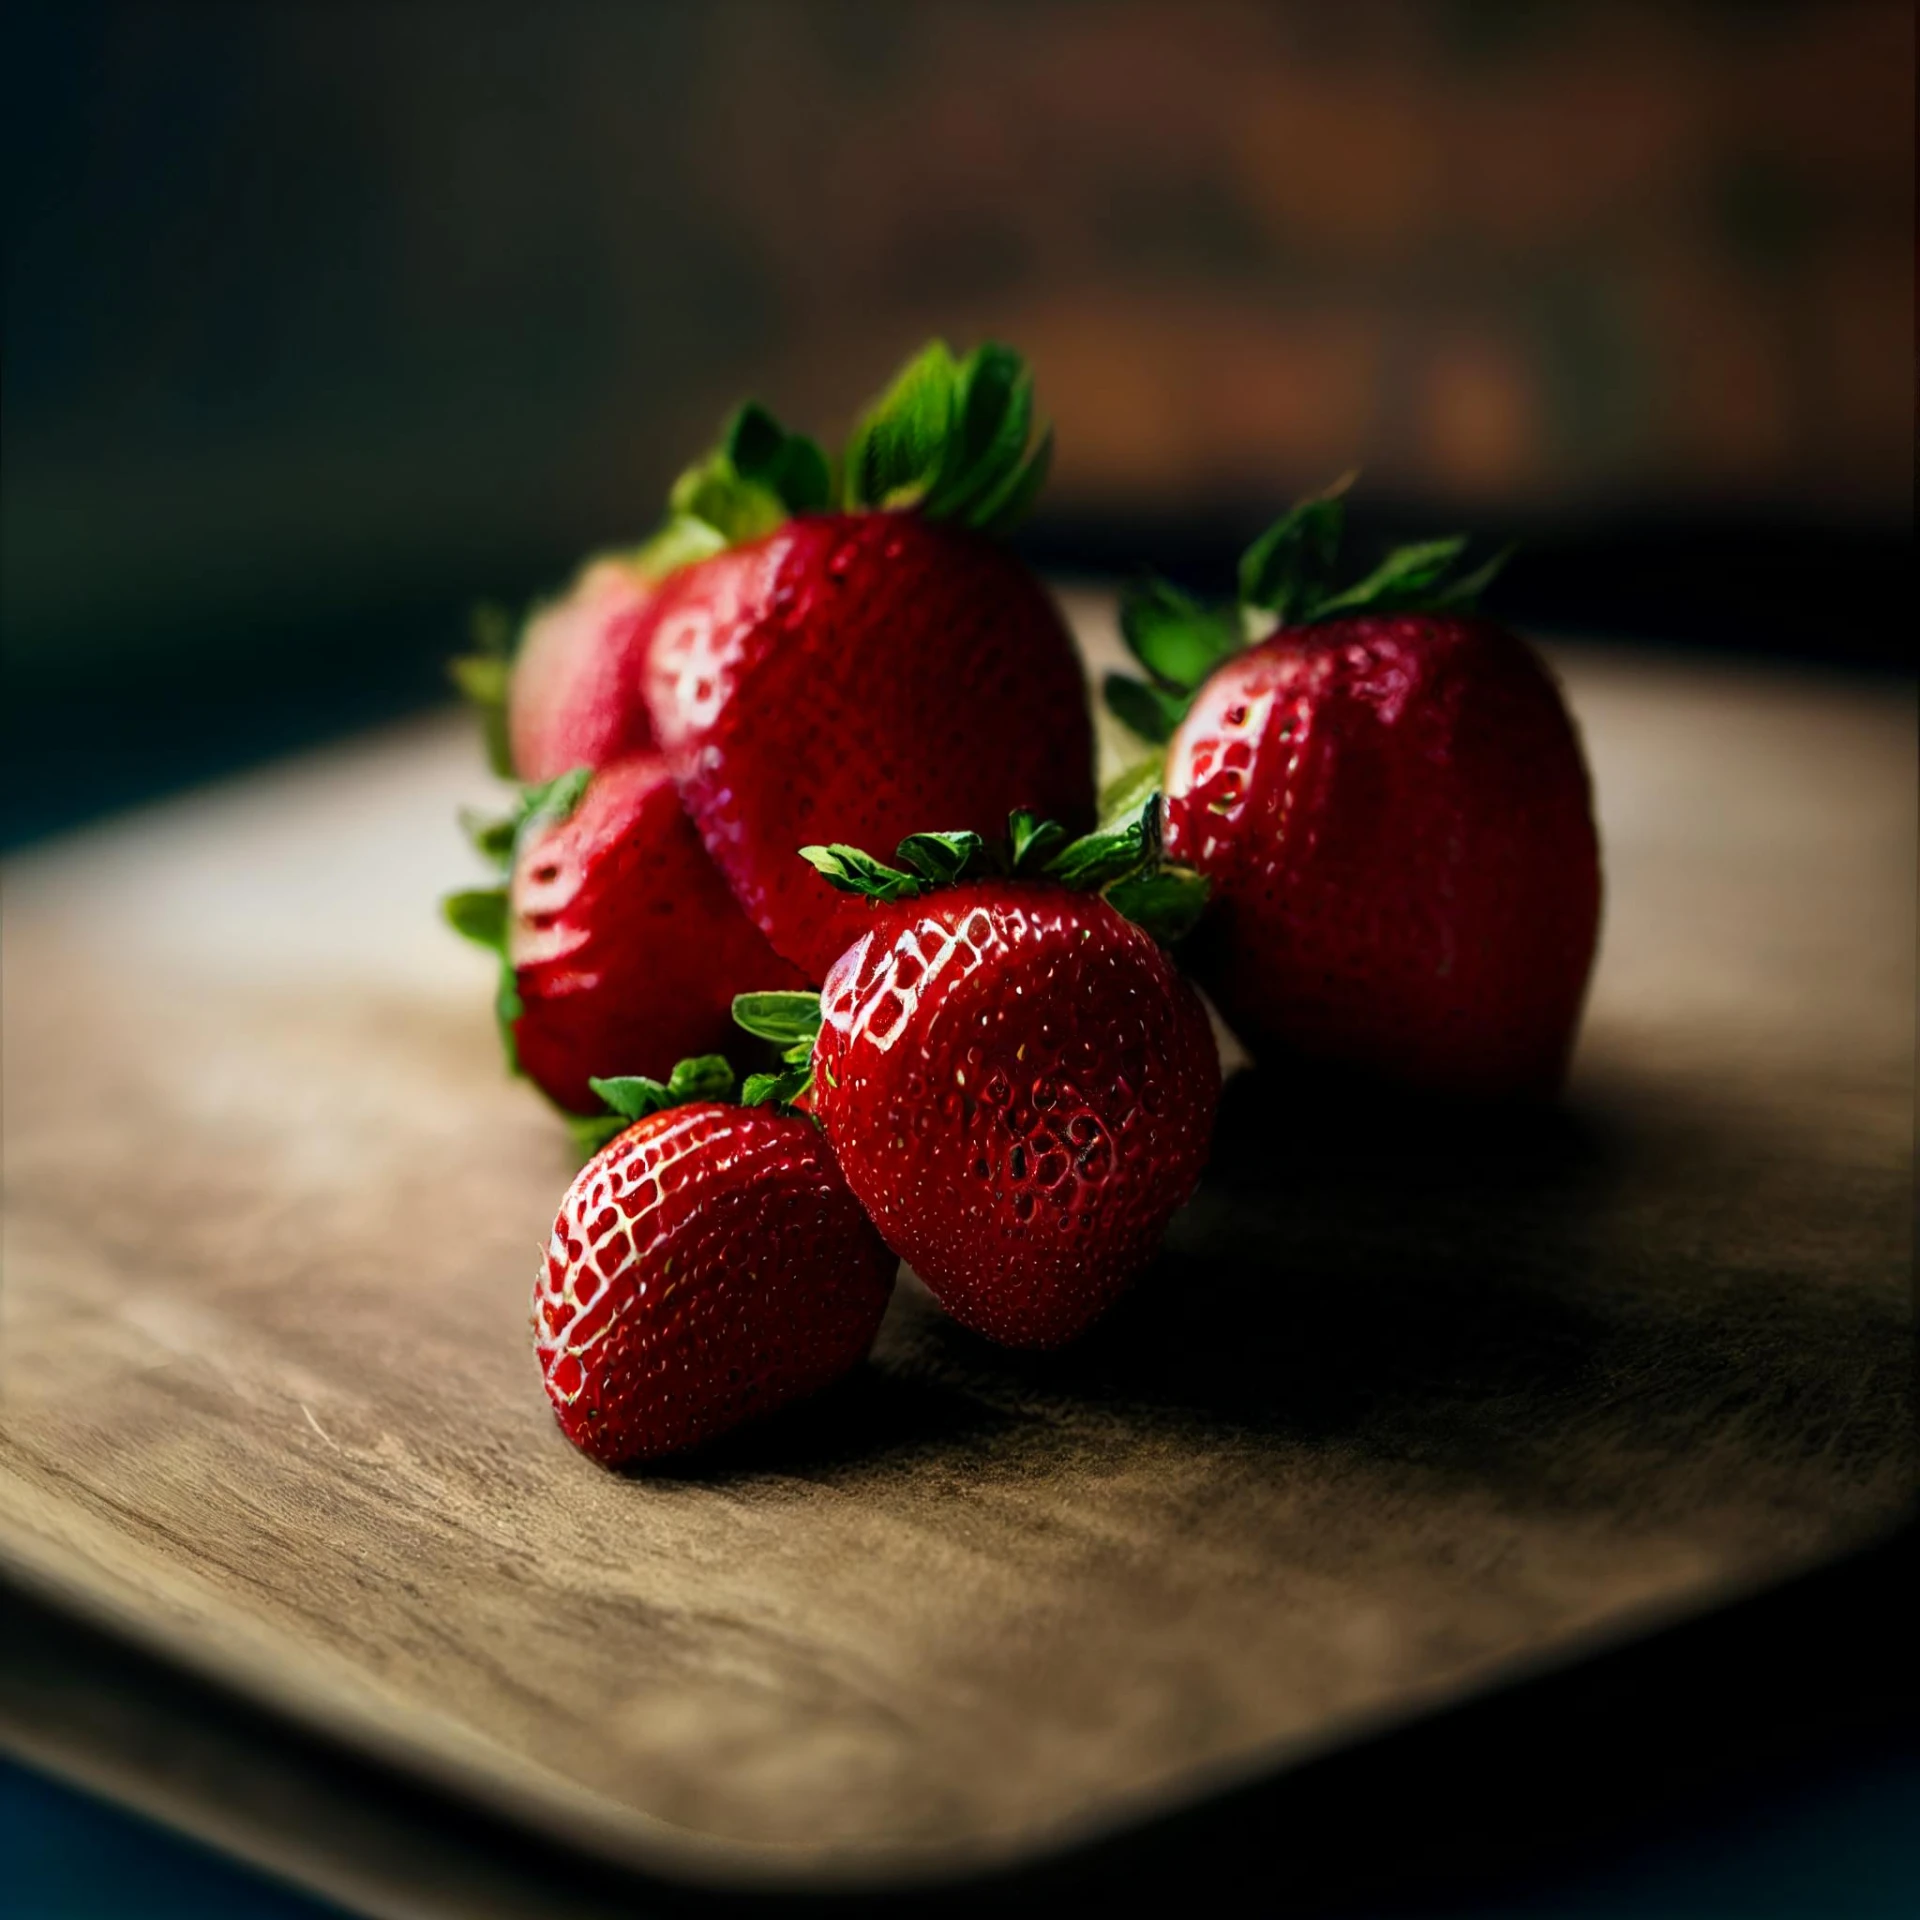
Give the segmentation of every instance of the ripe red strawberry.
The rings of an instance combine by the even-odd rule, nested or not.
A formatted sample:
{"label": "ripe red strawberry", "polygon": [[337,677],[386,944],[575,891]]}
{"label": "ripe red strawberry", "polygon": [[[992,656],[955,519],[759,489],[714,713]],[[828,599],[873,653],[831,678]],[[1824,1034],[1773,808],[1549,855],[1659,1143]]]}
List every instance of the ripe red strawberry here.
{"label": "ripe red strawberry", "polygon": [[[710,1098],[648,1112],[584,1166],[563,1200],[532,1301],[536,1355],[560,1426],[574,1444],[608,1466],[650,1459],[685,1449],[827,1386],[856,1367],[871,1347],[891,1292],[896,1264],[849,1191],[818,1128],[790,1112],[725,1104]],[[638,1083],[607,1082],[603,1090],[631,1108],[657,1105],[652,1098],[629,1099]],[[724,1069],[724,1062],[688,1063],[688,1068]],[[719,1085],[712,1072],[687,1077]]]}
{"label": "ripe red strawberry", "polygon": [[448,906],[456,925],[503,955],[501,1015],[511,1058],[561,1108],[580,1115],[601,1112],[589,1077],[611,1069],[661,1076],[681,1056],[739,1050],[729,1011],[735,994],[781,976],[796,980],[737,906],[687,821],[664,763],[657,755],[639,753],[588,775],[585,769],[535,791],[523,817],[486,830],[489,849],[512,863],[506,888],[455,896]]}
{"label": "ripe red strawberry", "polygon": [[563,594],[533,607],[518,625],[496,605],[479,608],[474,616],[474,651],[451,662],[453,677],[481,716],[490,764],[498,774],[538,785],[580,766],[596,767],[654,744],[639,684],[644,662],[644,619],[659,574],[647,550],[590,559]]}
{"label": "ripe red strawberry", "polygon": [[[1009,1346],[1054,1347],[1085,1329],[1155,1254],[1171,1215],[1190,1197],[1207,1156],[1220,1082],[1217,1055],[1204,1009],[1156,940],[1112,903],[1147,898],[1162,881],[1151,875],[1110,888],[1110,900],[1063,884],[1097,885],[1114,877],[1116,841],[1119,871],[1142,865],[1142,832],[1091,837],[1052,856],[1024,845],[1017,821],[1012,875],[970,879],[983,865],[976,836],[919,836],[900,851],[921,876],[884,867],[846,848],[808,850],[831,879],[869,894],[864,932],[834,965],[820,995],[751,996],[738,1012],[751,1031],[794,1041],[812,1076],[805,1093],[851,1186],[885,1239],[961,1323]],[[929,841],[959,857],[924,860]],[[959,873],[958,882],[926,890],[941,873]]]}
{"label": "ripe red strawberry", "polygon": [[1092,818],[1092,746],[1081,668],[1057,611],[1029,573],[991,542],[911,513],[807,517],[680,573],[664,588],[655,612],[647,689],[656,733],[677,774],[684,803],[741,902],[777,951],[817,981],[864,926],[864,907],[818,887],[792,857],[801,842],[890,843],[928,817],[992,832],[1014,807],[1030,807],[1082,827]]}
{"label": "ripe red strawberry", "polygon": [[563,597],[535,609],[523,626],[507,684],[506,721],[511,770],[521,780],[544,783],[580,766],[599,767],[653,745],[640,688],[643,667],[645,621],[655,583],[633,557],[608,557],[589,563]]}
{"label": "ripe red strawberry", "polygon": [[[1034,435],[1031,378],[1016,354],[991,344],[958,361],[937,341],[913,360],[857,429],[838,478],[817,446],[751,403],[733,416],[716,451],[678,478],[663,527],[636,553],[589,568],[566,597],[529,620],[514,660],[504,620],[482,631],[482,652],[454,664],[457,679],[486,712],[496,770],[536,781],[662,742],[705,842],[754,919],[782,954],[818,979],[846,942],[845,918],[789,873],[793,846],[810,836],[894,839],[928,816],[994,829],[1011,807],[1034,804],[1079,826],[1092,820],[1092,740],[1079,661],[1057,612],[1025,570],[972,533],[1000,531],[1025,511],[1046,476],[1051,434]],[[652,590],[668,577],[675,608],[666,647],[651,645],[663,615]]]}
{"label": "ripe red strawberry", "polygon": [[675,482],[665,523],[642,546],[589,560],[562,595],[533,607],[518,626],[498,607],[482,607],[474,619],[474,651],[451,662],[454,679],[482,716],[489,757],[496,773],[538,785],[581,767],[596,768],[654,745],[643,692],[648,610],[660,581],[679,568],[776,527],[791,513],[827,505],[831,481],[824,457],[805,437],[787,434],[763,409],[750,403],[735,414],[718,448]]}
{"label": "ripe red strawberry", "polygon": [[[1523,641],[1463,609],[1492,571],[1446,586],[1460,540],[1402,549],[1360,585],[1337,593],[1322,583],[1339,534],[1339,500],[1328,496],[1295,509],[1243,561],[1241,622],[1203,610],[1163,587],[1134,598],[1124,612],[1129,639],[1155,680],[1108,687],[1121,718],[1171,741],[1163,769],[1167,852],[1209,876],[1215,897],[1189,955],[1194,972],[1257,1059],[1303,1058],[1440,1095],[1490,1098],[1547,1096],[1560,1085],[1570,1053],[1597,938],[1601,883],[1588,780],[1577,737],[1553,681]],[[1238,630],[1274,624],[1279,629],[1240,652]]]}

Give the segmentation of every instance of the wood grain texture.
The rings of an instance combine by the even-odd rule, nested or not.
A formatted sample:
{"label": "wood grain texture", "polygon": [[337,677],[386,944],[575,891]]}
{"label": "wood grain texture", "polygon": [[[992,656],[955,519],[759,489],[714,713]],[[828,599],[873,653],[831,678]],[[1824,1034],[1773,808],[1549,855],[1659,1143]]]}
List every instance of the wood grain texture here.
{"label": "wood grain texture", "polygon": [[[436,720],[187,799],[13,863],[5,908],[5,1292],[0,1308],[0,1555],[45,1588],[284,1709],[580,1845],[700,1880],[893,1881],[1036,1852],[1816,1559],[1893,1524],[1913,1494],[1909,1326],[1915,749],[1912,701],[1881,690],[1582,652],[1560,660],[1596,768],[1610,878],[1604,954],[1566,1113],[1517,1129],[1331,1111],[1255,1074],[1230,1086],[1217,1164],[1150,1281],[1083,1345],[1053,1358],[1011,1357],[959,1332],[904,1285],[870,1368],[827,1401],[673,1471],[613,1477],[567,1449],[540,1396],[525,1324],[535,1255],[570,1169],[564,1139],[491,1051],[485,964],[435,924],[431,896],[468,875],[450,813],[485,792],[463,727]],[[1111,643],[1104,606],[1078,607],[1095,653]]]}

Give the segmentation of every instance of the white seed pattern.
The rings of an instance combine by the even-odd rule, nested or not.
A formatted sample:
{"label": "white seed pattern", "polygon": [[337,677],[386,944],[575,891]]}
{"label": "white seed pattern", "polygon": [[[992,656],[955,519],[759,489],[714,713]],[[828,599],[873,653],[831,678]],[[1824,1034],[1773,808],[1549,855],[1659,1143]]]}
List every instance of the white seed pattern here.
{"label": "white seed pattern", "polygon": [[[650,1282],[642,1278],[630,1295],[616,1284],[653,1244],[661,1200],[680,1182],[675,1170],[693,1150],[714,1138],[706,1107],[686,1108],[670,1125],[641,1137],[623,1136],[588,1169],[567,1195],[554,1226],[538,1287],[534,1343],[557,1403],[570,1406],[582,1390],[586,1358],[646,1296]],[[673,1279],[663,1275],[656,1310],[673,1291]]]}

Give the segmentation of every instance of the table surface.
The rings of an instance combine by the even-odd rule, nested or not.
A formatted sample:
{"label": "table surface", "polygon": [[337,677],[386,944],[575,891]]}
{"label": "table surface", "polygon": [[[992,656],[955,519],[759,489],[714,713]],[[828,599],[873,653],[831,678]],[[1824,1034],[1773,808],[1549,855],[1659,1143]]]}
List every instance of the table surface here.
{"label": "table surface", "polygon": [[[570,1167],[564,1138],[492,1052],[485,964],[436,925],[430,900],[468,875],[450,815],[487,791],[464,728],[443,719],[398,729],[44,848],[8,867],[4,935],[5,1295],[0,1297],[0,1555],[18,1578],[249,1698],[597,1858],[718,1885],[896,1884],[1037,1857],[1775,1579],[1888,1529],[1908,1508],[1917,1460],[1908,1409],[1916,749],[1911,697],[1840,682],[1579,650],[1557,656],[1595,768],[1609,881],[1603,956],[1564,1114],[1520,1128],[1327,1110],[1254,1073],[1229,1086],[1215,1167],[1151,1278],[1082,1346],[1044,1360],[992,1350],[903,1286],[869,1368],[826,1402],[669,1472],[610,1476],[568,1450],[545,1412],[525,1334],[534,1257]],[[0,1742],[56,1759],[60,1730],[0,1703]],[[1104,603],[1075,606],[1095,657],[1112,645]]]}

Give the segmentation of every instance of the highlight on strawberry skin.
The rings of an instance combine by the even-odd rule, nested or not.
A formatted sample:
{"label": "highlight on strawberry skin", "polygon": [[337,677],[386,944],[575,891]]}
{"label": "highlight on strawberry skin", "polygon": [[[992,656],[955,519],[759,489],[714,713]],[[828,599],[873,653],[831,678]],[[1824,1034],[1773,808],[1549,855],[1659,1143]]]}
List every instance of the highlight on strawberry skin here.
{"label": "highlight on strawberry skin", "polygon": [[593,772],[583,767],[522,793],[512,813],[468,825],[481,854],[504,870],[500,884],[453,896],[446,909],[456,927],[496,956],[500,969],[496,1011],[506,1059],[567,1115],[594,1115],[602,1110],[589,1079],[611,1061],[663,1078],[683,1055],[745,1052],[730,1017],[733,996],[755,985],[799,983],[741,911],[684,815],[669,772],[658,754],[640,752]]}
{"label": "highlight on strawberry skin", "polygon": [[1598,838],[1581,744],[1556,685],[1531,647],[1473,609],[1505,555],[1463,571],[1460,536],[1399,548],[1357,581],[1336,575],[1344,516],[1343,487],[1300,503],[1242,557],[1236,601],[1212,607],[1150,580],[1123,603],[1122,630],[1143,674],[1110,677],[1105,693],[1114,715],[1154,746],[1140,777],[1164,786],[1167,849],[1211,882],[1214,898],[1188,952],[1189,964],[1238,1037],[1259,1061],[1336,1070],[1361,1081],[1459,1100],[1538,1100],[1556,1093],[1568,1066],[1597,943],[1601,896]]}
{"label": "highlight on strawberry skin", "polygon": [[866,930],[832,967],[821,995],[753,994],[735,1010],[749,1030],[786,1046],[787,1073],[748,1092],[803,1102],[824,1129],[849,1184],[886,1240],[952,1315],[974,1331],[1012,1347],[1056,1347],[1089,1327],[1150,1261],[1205,1165],[1219,1093],[1219,1063],[1205,1010],[1153,934],[1122,911],[1123,903],[1176,932],[1189,923],[1206,890],[1196,877],[1168,869],[1147,823],[1158,816],[1153,794],[1133,821],[1074,841],[1056,824],[1016,813],[1005,845],[989,846],[973,833],[919,833],[901,844],[896,867],[846,845],[804,850],[821,877],[866,904]]}
{"label": "highlight on strawberry skin", "polygon": [[[473,651],[452,663],[453,677],[479,711],[494,770],[533,785],[662,745],[672,756],[694,820],[747,910],[781,952],[818,978],[843,943],[811,922],[833,908],[786,898],[778,880],[796,838],[894,839],[928,816],[990,827],[1014,805],[1032,802],[1080,825],[1092,822],[1092,735],[1079,659],[1051,597],[996,540],[1031,508],[1050,467],[1052,431],[1037,412],[1030,369],[1015,351],[990,341],[959,357],[937,340],[911,358],[834,456],[751,400],[735,411],[713,449],[677,477],[657,529],[633,548],[592,558],[564,592],[515,620],[492,607],[476,614]],[[865,763],[863,784],[835,777],[847,759]],[[670,625],[664,667],[655,634]]]}
{"label": "highlight on strawberry skin", "polygon": [[[1013,808],[1029,805],[1081,829],[1094,821],[1093,744],[1083,669],[1057,606],[1032,573],[992,537],[1029,505],[1046,472],[1050,435],[1035,415],[1031,376],[1017,354],[989,344],[958,360],[938,341],[914,358],[857,426],[837,464],[833,499],[762,526],[776,509],[759,473],[822,472],[764,412],[752,436],[733,429],[710,471],[683,495],[684,508],[734,516],[742,534],[667,580],[652,611],[645,694],[653,733],[674,769],[687,810],[742,905],[776,951],[817,983],[857,931],[858,915],[794,867],[793,847],[810,841],[888,845],[930,820],[993,833]],[[743,491],[766,510],[735,509]]]}
{"label": "highlight on strawberry skin", "polygon": [[732,1104],[733,1076],[723,1059],[685,1061],[666,1084],[636,1076],[596,1081],[620,1129],[580,1170],[562,1201],[534,1289],[532,1317],[536,1357],[559,1427],[577,1447],[610,1467],[682,1452],[830,1386],[860,1364],[873,1343],[893,1287],[896,1262],[851,1194],[819,1129],[788,1110]]}

